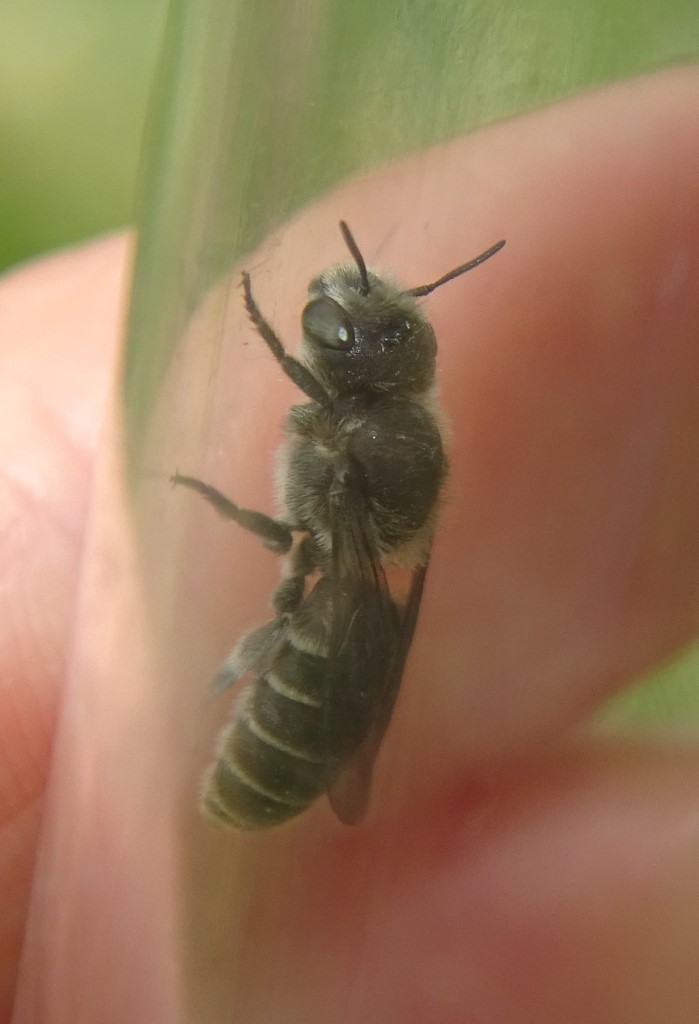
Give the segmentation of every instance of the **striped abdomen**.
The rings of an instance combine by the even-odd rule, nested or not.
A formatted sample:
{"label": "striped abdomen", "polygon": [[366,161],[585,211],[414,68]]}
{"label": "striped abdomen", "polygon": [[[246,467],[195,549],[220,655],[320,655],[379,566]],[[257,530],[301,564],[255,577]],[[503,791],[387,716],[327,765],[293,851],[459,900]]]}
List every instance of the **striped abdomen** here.
{"label": "striped abdomen", "polygon": [[271,665],[243,690],[234,722],[221,735],[216,761],[206,781],[203,797],[204,810],[224,825],[243,829],[258,829],[279,824],[301,812],[325,790],[330,770],[323,746],[323,706],[325,695],[326,656],[301,650],[292,629],[275,653]]}

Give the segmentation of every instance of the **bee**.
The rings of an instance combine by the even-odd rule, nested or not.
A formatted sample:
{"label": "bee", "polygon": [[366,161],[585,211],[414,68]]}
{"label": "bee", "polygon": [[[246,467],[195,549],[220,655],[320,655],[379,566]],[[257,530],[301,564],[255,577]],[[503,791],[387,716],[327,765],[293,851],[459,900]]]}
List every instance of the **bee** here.
{"label": "bee", "polygon": [[[336,815],[347,825],[360,821],[367,810],[374,763],[393,711],[415,627],[425,581],[441,489],[447,472],[435,378],[437,344],[435,333],[416,301],[489,259],[504,246],[504,240],[428,285],[403,290],[391,277],[368,268],[346,222],[339,225],[353,262],[327,268],[311,282],[301,320],[303,340],[299,359],[288,354],[254,299],[249,274],[242,273],[244,301],[250,321],[284,373],[307,399],[287,412],[279,519],[241,507],[200,479],[176,473],[172,480],[199,493],[220,513],[260,538],[264,546],[285,557],[283,576],[272,597],[273,618],[240,638],[217,675],[215,689],[226,689],[251,672],[252,677],[239,696],[232,720],[220,733],[215,760],[204,782],[202,810],[221,826],[247,830],[264,829],[291,820],[325,792]],[[404,569],[410,581],[405,594],[395,597],[386,574],[392,565]]]}

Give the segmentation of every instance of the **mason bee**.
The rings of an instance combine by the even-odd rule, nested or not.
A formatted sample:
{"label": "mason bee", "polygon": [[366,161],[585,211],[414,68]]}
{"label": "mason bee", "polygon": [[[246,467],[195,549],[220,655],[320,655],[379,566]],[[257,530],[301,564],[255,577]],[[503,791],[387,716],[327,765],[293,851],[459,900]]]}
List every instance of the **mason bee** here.
{"label": "mason bee", "polygon": [[[302,320],[301,357],[290,356],[255,302],[248,273],[241,275],[248,318],[280,366],[308,400],[290,408],[286,421],[280,519],[240,507],[212,486],[193,477],[175,474],[173,481],[197,491],[221,513],[260,538],[265,546],[285,557],[283,576],[271,599],[273,618],[240,638],[217,675],[216,688],[227,688],[249,672],[254,676],[239,696],[233,719],[220,735],[216,758],[204,783],[203,810],[222,826],[250,830],[271,827],[294,817],[325,791],[340,821],[353,825],[367,810],[373,765],[390,720],[417,619],[428,563],[440,492],[447,470],[435,381],[436,335],[415,301],[489,259],[504,246],[504,240],[430,284],[405,290],[389,277],[368,268],[347,224],[339,223],[353,262],[329,267],[310,283]],[[409,571],[408,593],[399,598],[390,588],[386,572],[392,565]]]}

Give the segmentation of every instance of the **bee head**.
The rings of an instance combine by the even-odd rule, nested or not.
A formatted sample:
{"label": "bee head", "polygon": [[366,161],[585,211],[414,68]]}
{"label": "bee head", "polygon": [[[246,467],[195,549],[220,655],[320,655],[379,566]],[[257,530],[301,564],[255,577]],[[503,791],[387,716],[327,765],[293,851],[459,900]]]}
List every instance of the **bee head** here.
{"label": "bee head", "polygon": [[361,389],[379,392],[399,390],[416,394],[424,393],[433,383],[436,363],[436,341],[433,329],[418,306],[416,299],[428,294],[436,288],[487,259],[502,247],[503,241],[468,263],[452,271],[432,284],[405,290],[387,275],[381,275],[366,267],[363,257],[346,224],[341,222],[340,227],[355,263],[328,268],[309,284],[309,300],[303,311],[302,318],[304,360],[315,375],[335,394],[344,394]]}

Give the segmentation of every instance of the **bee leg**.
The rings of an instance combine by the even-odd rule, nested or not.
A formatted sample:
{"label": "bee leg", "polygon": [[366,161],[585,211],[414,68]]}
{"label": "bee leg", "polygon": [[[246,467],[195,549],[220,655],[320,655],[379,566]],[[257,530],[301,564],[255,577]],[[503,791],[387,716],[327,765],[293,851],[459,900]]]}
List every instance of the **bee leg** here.
{"label": "bee leg", "polygon": [[330,399],[323,387],[306,366],[286,353],[280,340],[257,306],[252,294],[249,273],[243,272],[242,279],[245,305],[250,319],[255,328],[267,345],[285,374],[314,402],[324,405],[328,404]]}
{"label": "bee leg", "polygon": [[242,676],[258,667],[267,652],[271,650],[283,635],[285,628],[285,622],[280,616],[264,625],[252,630],[243,636],[234,647],[217,672],[212,683],[211,692],[217,694],[222,692],[239,681]]}
{"label": "bee leg", "polygon": [[314,540],[310,535],[306,535],[294,549],[291,554],[284,577],[273,593],[271,604],[277,615],[287,615],[293,613],[300,605],[304,597],[306,584],[306,577],[318,568],[318,553]]}
{"label": "bee leg", "polygon": [[304,598],[306,577],[317,568],[319,554],[311,535],[305,535],[293,549],[290,555],[285,576],[274,592],[271,603],[275,612],[275,618],[270,622],[249,632],[239,640],[219,670],[214,680],[213,689],[215,693],[221,692],[237,682],[245,673],[259,668],[268,652],[272,651],[285,632],[289,618],[300,606]]}
{"label": "bee leg", "polygon": [[300,575],[285,577],[277,587],[272,596],[271,603],[274,610],[278,616],[291,614],[298,608],[302,601],[305,590],[305,577]]}
{"label": "bee leg", "polygon": [[173,484],[188,487],[203,496],[221,515],[234,521],[250,532],[260,537],[267,548],[279,554],[286,554],[292,546],[293,536],[289,526],[257,511],[241,508],[212,486],[196,478],[175,472],[170,479]]}

